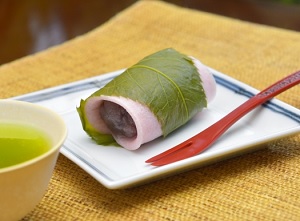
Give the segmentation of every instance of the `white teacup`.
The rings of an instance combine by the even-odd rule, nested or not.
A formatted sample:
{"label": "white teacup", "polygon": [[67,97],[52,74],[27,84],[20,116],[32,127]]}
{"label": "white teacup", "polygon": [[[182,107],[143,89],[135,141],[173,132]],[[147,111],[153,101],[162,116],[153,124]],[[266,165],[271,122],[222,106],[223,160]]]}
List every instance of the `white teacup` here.
{"label": "white teacup", "polygon": [[35,206],[40,202],[46,191],[56,163],[60,148],[65,140],[67,135],[67,129],[65,123],[59,115],[48,109],[32,103],[10,100],[0,100],[0,124],[5,123],[26,124],[34,127],[45,134],[49,138],[50,146],[46,152],[38,156],[21,163],[1,168],[0,169],[0,221],[8,221],[19,220],[35,208]]}

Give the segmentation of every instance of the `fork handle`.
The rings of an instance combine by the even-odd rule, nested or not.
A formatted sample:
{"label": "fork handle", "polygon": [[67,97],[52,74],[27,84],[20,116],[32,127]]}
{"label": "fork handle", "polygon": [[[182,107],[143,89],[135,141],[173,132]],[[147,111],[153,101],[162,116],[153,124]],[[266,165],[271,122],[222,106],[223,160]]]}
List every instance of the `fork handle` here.
{"label": "fork handle", "polygon": [[232,111],[220,120],[210,126],[198,134],[192,137],[178,145],[166,151],[147,160],[146,162],[151,164],[155,166],[160,166],[164,165],[191,157],[200,153],[210,147],[211,144],[216,140],[231,126],[242,117],[259,105],[263,103],[284,91],[300,83],[300,70],[280,80],[262,91],[254,96]]}
{"label": "fork handle", "polygon": [[[235,109],[223,118],[211,126],[206,129],[207,130],[212,127],[217,131],[218,131],[215,135],[211,140],[215,140],[220,136],[231,126],[242,117],[259,105],[264,103],[275,96],[292,87],[300,83],[300,71],[298,71],[278,81],[270,86],[259,93],[252,97],[244,103]],[[197,150],[198,153],[202,151],[207,148],[207,147],[201,150]]]}

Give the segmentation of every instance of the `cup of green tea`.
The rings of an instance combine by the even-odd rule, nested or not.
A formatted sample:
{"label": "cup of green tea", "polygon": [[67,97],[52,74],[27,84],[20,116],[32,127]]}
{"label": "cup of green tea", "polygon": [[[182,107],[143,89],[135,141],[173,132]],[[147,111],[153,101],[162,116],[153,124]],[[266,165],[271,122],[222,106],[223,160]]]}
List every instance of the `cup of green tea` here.
{"label": "cup of green tea", "polygon": [[3,221],[19,220],[35,208],[36,205],[40,202],[47,190],[48,185],[52,176],[60,149],[67,136],[67,128],[62,118],[56,113],[44,107],[31,103],[6,99],[0,100],[0,220]]}

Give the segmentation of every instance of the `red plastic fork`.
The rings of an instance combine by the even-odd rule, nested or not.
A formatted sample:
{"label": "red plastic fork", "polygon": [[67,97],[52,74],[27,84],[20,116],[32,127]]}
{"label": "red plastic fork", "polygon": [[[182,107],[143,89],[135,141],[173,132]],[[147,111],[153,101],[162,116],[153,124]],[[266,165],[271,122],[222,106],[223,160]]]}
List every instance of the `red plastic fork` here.
{"label": "red plastic fork", "polygon": [[201,132],[187,140],[176,146],[166,151],[147,160],[146,163],[149,163],[154,166],[160,166],[165,165],[181,160],[194,156],[200,153],[206,149],[224,133],[230,127],[237,121],[245,115],[256,107],[264,103],[275,96],[296,85],[300,83],[300,70],[280,80],[259,93],[248,100],[242,104],[220,120]]}

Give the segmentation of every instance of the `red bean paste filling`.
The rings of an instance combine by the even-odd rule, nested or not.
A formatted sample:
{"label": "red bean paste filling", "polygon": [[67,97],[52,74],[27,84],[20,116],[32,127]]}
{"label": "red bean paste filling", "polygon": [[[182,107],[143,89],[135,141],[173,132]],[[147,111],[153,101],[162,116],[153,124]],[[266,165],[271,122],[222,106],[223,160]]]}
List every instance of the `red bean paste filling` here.
{"label": "red bean paste filling", "polygon": [[107,126],[114,135],[121,136],[129,138],[133,138],[136,137],[137,133],[136,127],[134,122],[132,118],[124,108],[117,104],[109,101],[103,101],[103,102],[100,107],[100,115]]}

